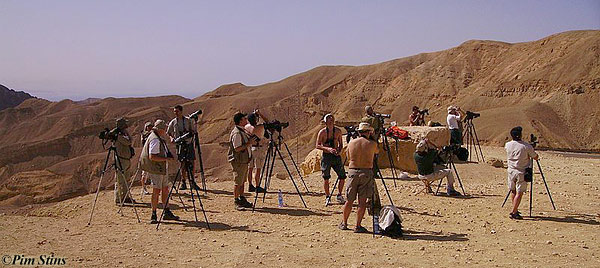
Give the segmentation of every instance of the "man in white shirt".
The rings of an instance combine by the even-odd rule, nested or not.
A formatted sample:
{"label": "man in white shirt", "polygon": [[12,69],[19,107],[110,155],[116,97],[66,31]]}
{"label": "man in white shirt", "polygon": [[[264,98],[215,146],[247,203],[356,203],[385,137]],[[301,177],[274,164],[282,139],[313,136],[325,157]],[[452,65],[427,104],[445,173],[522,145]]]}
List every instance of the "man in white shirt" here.
{"label": "man in white shirt", "polygon": [[461,145],[462,143],[462,132],[460,127],[462,110],[458,107],[453,106],[449,106],[448,109],[447,124],[450,131],[450,144],[456,144]]}
{"label": "man in white shirt", "polygon": [[531,159],[537,160],[539,158],[532,145],[521,140],[522,134],[522,128],[519,126],[512,129],[510,133],[513,140],[505,144],[505,149],[507,153],[507,157],[508,187],[512,195],[511,198],[513,205],[513,209],[509,215],[511,219],[522,219],[522,218],[518,209],[523,195],[527,190],[527,183],[525,180],[525,170],[531,167]]}

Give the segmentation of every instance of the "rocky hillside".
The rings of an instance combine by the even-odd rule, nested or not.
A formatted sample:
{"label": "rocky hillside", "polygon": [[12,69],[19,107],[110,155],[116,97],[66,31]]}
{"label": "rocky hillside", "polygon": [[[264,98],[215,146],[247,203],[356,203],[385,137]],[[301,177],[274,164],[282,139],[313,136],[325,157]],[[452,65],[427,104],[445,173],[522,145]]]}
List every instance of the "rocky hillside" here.
{"label": "rocky hillside", "polygon": [[295,156],[302,158],[312,149],[322,115],[331,112],[342,122],[356,122],[361,118],[365,104],[373,105],[377,111],[392,114],[392,120],[405,123],[412,105],[430,109],[431,114],[428,119],[445,123],[446,106],[455,105],[482,115],[474,121],[481,143],[492,145],[502,145],[508,137],[508,130],[515,125],[523,125],[525,134],[533,133],[540,137],[540,146],[559,149],[600,151],[600,105],[600,31],[573,31],[554,35],[532,42],[511,44],[493,41],[472,40],[450,49],[438,52],[422,54],[367,66],[323,66],[268,84],[257,86],[238,84],[224,85],[193,100],[176,97],[109,99],[83,104],[66,101],[55,103],[35,99],[26,101],[18,107],[0,112],[0,151],[5,152],[0,158],[0,200],[13,200],[16,205],[19,198],[37,196],[19,187],[16,181],[24,178],[61,176],[70,182],[63,185],[64,191],[56,190],[55,198],[63,196],[63,192],[78,193],[95,189],[94,182],[98,177],[102,149],[96,135],[103,127],[111,125],[115,118],[124,115],[133,117],[135,132],[139,131],[144,121],[158,117],[170,118],[169,105],[185,102],[186,113],[200,107],[204,112],[199,129],[205,164],[210,179],[230,180],[224,145],[232,125],[232,115],[239,110],[247,112],[259,107],[270,118],[290,122],[290,126],[283,133]]}
{"label": "rocky hillside", "polygon": [[24,101],[31,98],[35,98],[34,97],[27,93],[22,91],[17,91],[10,89],[5,86],[0,84],[0,111],[4,110],[5,109],[14,107],[20,104]]}

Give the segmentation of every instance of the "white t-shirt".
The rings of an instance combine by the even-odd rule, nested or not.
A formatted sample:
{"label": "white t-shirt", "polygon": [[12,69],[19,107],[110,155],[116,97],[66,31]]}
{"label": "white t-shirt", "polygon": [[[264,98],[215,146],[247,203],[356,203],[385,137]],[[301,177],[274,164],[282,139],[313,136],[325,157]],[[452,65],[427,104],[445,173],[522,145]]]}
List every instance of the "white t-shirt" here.
{"label": "white t-shirt", "polygon": [[459,123],[461,119],[460,115],[458,115],[448,114],[447,119],[447,124],[449,129],[459,129]]}
{"label": "white t-shirt", "polygon": [[518,170],[519,171],[524,172],[526,168],[530,166],[530,159],[538,156],[533,147],[529,144],[523,141],[510,141],[505,144],[505,149],[507,153],[507,163],[508,169]]}
{"label": "white t-shirt", "polygon": [[159,139],[152,139],[151,141],[150,139],[149,150],[150,154],[156,154],[154,155],[160,154],[160,143]]}

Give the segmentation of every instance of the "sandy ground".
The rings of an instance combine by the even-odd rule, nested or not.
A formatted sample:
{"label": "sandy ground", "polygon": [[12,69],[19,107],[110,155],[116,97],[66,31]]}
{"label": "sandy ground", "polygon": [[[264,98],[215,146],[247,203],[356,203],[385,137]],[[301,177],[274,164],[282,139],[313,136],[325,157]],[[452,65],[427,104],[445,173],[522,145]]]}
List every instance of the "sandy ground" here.
{"label": "sandy ground", "polygon": [[[66,258],[67,266],[104,267],[156,267],[160,266],[197,267],[223,266],[228,267],[283,266],[372,267],[386,265],[407,267],[490,266],[506,267],[516,265],[532,267],[600,266],[600,211],[598,207],[600,194],[600,159],[567,157],[550,152],[541,152],[542,165],[557,208],[553,210],[540,177],[536,174],[533,195],[533,216],[517,222],[508,218],[509,206],[500,207],[506,192],[506,170],[483,163],[458,164],[457,168],[469,197],[461,198],[416,194],[423,186],[416,180],[398,181],[396,188],[391,180],[386,181],[394,202],[403,212],[405,237],[398,239],[341,231],[336,228],[341,218],[341,205],[325,206],[319,174],[315,173],[305,179],[310,189],[319,193],[305,196],[309,209],[304,209],[290,181],[273,179],[272,190],[282,189],[288,207],[277,209],[277,194],[268,194],[265,203],[259,202],[257,212],[235,211],[232,200],[230,182],[209,183],[209,193],[203,199],[212,230],[207,229],[201,213],[197,214],[201,222],[195,223],[192,211],[174,210],[183,220],[162,225],[158,231],[150,223],[149,195],[144,197],[138,209],[142,223],[137,223],[132,207],[124,208],[124,216],[119,216],[112,200],[112,191],[102,191],[92,225],[86,226],[94,195],[88,195],[45,206],[4,212],[0,217],[0,254],[12,256],[18,254],[36,258],[43,254]],[[503,148],[484,147],[485,156],[504,159]],[[520,211],[528,216],[528,196],[523,201]],[[389,203],[379,181],[383,204]],[[353,228],[356,214],[354,210],[349,222]],[[371,230],[371,217],[363,222]],[[136,188],[134,192],[138,200],[140,188]]]}

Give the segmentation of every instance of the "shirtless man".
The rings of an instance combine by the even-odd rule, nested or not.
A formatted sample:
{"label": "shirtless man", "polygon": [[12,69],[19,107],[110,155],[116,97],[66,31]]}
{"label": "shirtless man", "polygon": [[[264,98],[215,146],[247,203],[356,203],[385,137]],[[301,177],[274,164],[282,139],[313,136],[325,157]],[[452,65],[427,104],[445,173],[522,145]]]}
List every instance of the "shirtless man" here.
{"label": "shirtless man", "polygon": [[343,163],[340,154],[342,150],[343,143],[342,142],[342,131],[334,126],[335,120],[332,114],[328,114],[323,117],[326,127],[319,131],[315,149],[323,150],[323,155],[321,161],[321,168],[324,184],[323,184],[326,197],[325,204],[327,205],[329,201],[326,198],[330,196],[329,183],[331,168],[333,168],[339,179],[337,200],[341,205],[345,201],[342,195],[342,190],[344,186],[346,175]]}
{"label": "shirtless man", "polygon": [[373,165],[374,155],[378,152],[377,143],[369,138],[373,133],[374,129],[367,123],[360,123],[358,130],[360,137],[352,140],[348,145],[348,155],[350,171],[349,172],[349,179],[346,191],[346,196],[347,200],[343,207],[343,220],[338,227],[342,230],[348,230],[347,221],[352,210],[354,200],[358,197],[357,221],[354,230],[355,233],[363,233],[368,231],[360,225],[365,213],[367,200],[374,195],[374,182]]}

